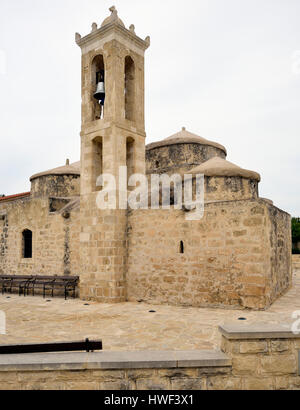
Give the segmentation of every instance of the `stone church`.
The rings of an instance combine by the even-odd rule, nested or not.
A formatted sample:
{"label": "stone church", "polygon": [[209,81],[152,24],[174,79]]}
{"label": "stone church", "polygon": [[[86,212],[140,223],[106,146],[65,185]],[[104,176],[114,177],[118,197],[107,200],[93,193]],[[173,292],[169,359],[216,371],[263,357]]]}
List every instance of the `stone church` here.
{"label": "stone church", "polygon": [[[144,95],[144,53],[150,45],[150,38],[142,39],[137,36],[133,24],[127,29],[118,14],[114,6],[100,27],[94,22],[91,33],[83,37],[76,33],[76,42],[82,53],[82,104],[81,161],[41,172],[31,176],[31,192],[0,198],[0,274],[80,275],[80,298],[105,303],[115,303],[127,301],[142,301],[154,304],[169,304],[185,306],[225,306],[264,309],[292,286],[291,259],[291,233],[290,215],[274,206],[271,201],[259,197],[260,174],[243,169],[226,160],[227,154],[225,147],[189,132],[184,128],[176,134],[155,143],[145,146]],[[130,209],[100,210],[95,203],[100,189],[97,185],[97,177],[106,172],[118,178],[119,166],[127,166],[129,176],[135,173],[149,174],[205,174],[205,210],[203,219],[195,221],[186,220],[186,209]]]}

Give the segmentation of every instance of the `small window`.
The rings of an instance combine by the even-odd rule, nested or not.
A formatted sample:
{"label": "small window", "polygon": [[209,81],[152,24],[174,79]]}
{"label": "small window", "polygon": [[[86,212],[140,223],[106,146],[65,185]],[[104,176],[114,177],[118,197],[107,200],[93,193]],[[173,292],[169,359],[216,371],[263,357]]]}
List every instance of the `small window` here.
{"label": "small window", "polygon": [[180,243],[180,254],[184,254],[184,244],[182,240]]}
{"label": "small window", "polygon": [[23,238],[23,258],[27,259],[31,259],[32,257],[32,231],[28,230],[24,230],[22,234]]}

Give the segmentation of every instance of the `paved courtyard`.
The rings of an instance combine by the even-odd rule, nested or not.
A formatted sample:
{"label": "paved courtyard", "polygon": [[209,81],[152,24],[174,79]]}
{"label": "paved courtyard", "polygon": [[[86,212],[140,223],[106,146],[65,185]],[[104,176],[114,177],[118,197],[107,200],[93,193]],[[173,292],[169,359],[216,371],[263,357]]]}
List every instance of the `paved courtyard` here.
{"label": "paved courtyard", "polygon": [[[114,305],[90,303],[87,307],[83,301],[77,300],[64,300],[59,298],[47,299],[40,297],[20,297],[16,295],[0,295],[0,309],[6,313],[7,329],[7,335],[0,335],[0,344],[80,340],[88,337],[92,339],[103,339],[104,350],[185,350],[218,348],[220,337],[218,330],[218,325],[228,322],[233,322],[242,317],[248,319],[243,323],[252,323],[256,322],[273,323],[292,322],[291,313],[300,309],[300,270],[294,273],[294,284],[292,289],[282,297],[267,311],[259,311],[201,308],[188,308],[168,306],[153,306],[141,303],[126,303]],[[154,309],[157,313],[148,313]]]}

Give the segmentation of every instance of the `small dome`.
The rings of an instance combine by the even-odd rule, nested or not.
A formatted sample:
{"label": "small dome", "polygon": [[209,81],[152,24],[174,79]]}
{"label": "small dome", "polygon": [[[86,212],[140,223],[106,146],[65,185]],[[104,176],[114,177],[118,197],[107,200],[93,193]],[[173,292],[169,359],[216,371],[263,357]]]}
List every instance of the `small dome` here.
{"label": "small dome", "polygon": [[148,151],[153,149],[171,145],[182,144],[190,144],[194,143],[198,144],[211,146],[222,150],[227,155],[226,148],[220,144],[206,139],[190,132],[189,132],[183,127],[181,131],[161,141],[156,142],[149,144],[146,148]]}
{"label": "small dome", "polygon": [[115,7],[113,6],[108,10],[111,11],[111,15],[105,19],[101,25],[101,27],[103,27],[109,24],[114,23],[118,24],[125,28],[125,26],[122,20],[118,17],[118,13]]}
{"label": "small dome", "polygon": [[51,176],[62,175],[79,175],[80,177],[80,161],[71,164],[55,168],[50,170],[35,174],[36,175],[31,176],[30,181],[43,176],[48,176],[53,175]]}
{"label": "small dome", "polygon": [[259,174],[253,171],[247,170],[240,167],[230,162],[219,157],[215,157],[196,167],[189,171],[192,174],[204,174],[205,176],[226,177],[241,177],[255,180],[260,182],[261,178]]}

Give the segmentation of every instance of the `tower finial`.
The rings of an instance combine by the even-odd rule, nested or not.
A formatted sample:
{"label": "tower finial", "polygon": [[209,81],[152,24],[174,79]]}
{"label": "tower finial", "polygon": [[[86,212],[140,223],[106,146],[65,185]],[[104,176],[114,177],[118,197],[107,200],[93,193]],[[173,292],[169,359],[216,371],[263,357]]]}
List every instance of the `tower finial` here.
{"label": "tower finial", "polygon": [[113,15],[114,13],[117,14],[118,13],[116,7],[115,6],[111,6],[109,9],[109,12],[110,10]]}
{"label": "tower finial", "polygon": [[110,10],[112,14],[111,15],[112,21],[114,21],[118,20],[118,12],[115,6],[111,6],[113,7],[110,7],[109,12]]}

